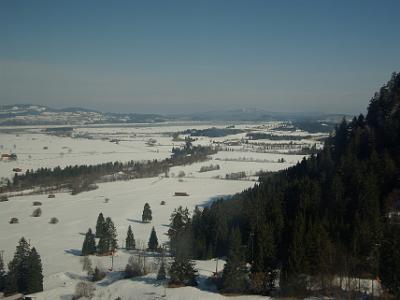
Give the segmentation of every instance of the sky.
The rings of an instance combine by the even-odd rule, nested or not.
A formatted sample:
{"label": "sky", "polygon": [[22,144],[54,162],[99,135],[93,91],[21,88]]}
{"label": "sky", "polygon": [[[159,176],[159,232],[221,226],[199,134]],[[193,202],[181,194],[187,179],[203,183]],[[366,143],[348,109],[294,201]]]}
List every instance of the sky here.
{"label": "sky", "polygon": [[382,0],[337,1],[319,0],[209,0],[158,0],[129,1],[73,0],[64,1],[56,0],[0,0],[0,105],[23,103],[46,105],[54,108],[82,107],[111,112],[160,113],[181,113],[254,108],[280,112],[314,112],[358,114],[365,111],[371,97],[390,77],[392,72],[400,72],[400,1]]}

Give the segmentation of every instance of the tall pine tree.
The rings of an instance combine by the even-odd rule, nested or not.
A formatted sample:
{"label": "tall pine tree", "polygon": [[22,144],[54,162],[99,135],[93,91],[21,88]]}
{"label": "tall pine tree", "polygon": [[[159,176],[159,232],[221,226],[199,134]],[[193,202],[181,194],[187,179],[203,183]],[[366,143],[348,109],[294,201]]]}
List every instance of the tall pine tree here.
{"label": "tall pine tree", "polygon": [[5,267],[2,255],[0,253],[0,292],[2,292],[3,291],[5,287],[5,283],[6,277]]}
{"label": "tall pine tree", "polygon": [[242,245],[240,230],[236,227],[231,231],[230,238],[230,248],[228,257],[223,271],[222,278],[222,290],[225,292],[232,293],[243,292],[246,290],[248,282],[248,271],[246,265],[245,256],[245,252]]}
{"label": "tall pine tree", "polygon": [[95,235],[97,238],[101,238],[102,236],[104,231],[105,221],[104,217],[102,213],[100,213],[97,219],[96,226],[96,231]]}
{"label": "tall pine tree", "polygon": [[82,248],[82,255],[84,256],[91,255],[96,253],[96,246],[95,237],[90,228],[89,228],[87,233],[86,233]]}
{"label": "tall pine tree", "polygon": [[133,232],[131,226],[129,225],[127,233],[126,242],[126,249],[129,250],[134,250],[136,246]]}
{"label": "tall pine tree", "polygon": [[7,284],[6,289],[7,293],[19,292],[26,293],[28,290],[28,286],[27,277],[29,270],[29,266],[30,246],[23,236],[17,245],[13,260],[8,264],[9,271],[7,277]]}
{"label": "tall pine tree", "polygon": [[100,237],[99,243],[97,249],[98,253],[102,255],[106,254],[106,255],[111,253],[115,251],[117,247],[117,241],[116,237],[117,237],[116,229],[113,222],[111,218],[107,217],[105,223],[104,227],[104,231],[101,238]]}
{"label": "tall pine tree", "polygon": [[158,240],[156,232],[154,227],[153,227],[151,232],[148,244],[148,249],[151,251],[157,251],[158,247]]}
{"label": "tall pine tree", "polygon": [[152,218],[152,212],[149,204],[147,203],[145,203],[142,215],[142,222],[147,222],[145,223],[151,222]]}
{"label": "tall pine tree", "polygon": [[38,253],[34,247],[33,247],[30,253],[28,261],[27,287],[27,292],[30,293],[35,293],[43,291],[43,284],[42,265],[40,257]]}
{"label": "tall pine tree", "polygon": [[17,245],[13,260],[8,264],[9,270],[7,277],[5,289],[6,293],[13,293],[17,292],[24,293],[33,293],[43,291],[43,283],[42,266],[40,257],[35,248],[30,249],[30,247],[26,240],[22,237]]}

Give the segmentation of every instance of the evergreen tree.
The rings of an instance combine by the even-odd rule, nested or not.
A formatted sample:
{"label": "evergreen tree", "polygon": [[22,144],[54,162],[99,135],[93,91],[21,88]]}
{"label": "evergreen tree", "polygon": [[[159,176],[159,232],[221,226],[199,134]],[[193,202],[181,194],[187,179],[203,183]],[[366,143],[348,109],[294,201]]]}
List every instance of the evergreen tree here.
{"label": "evergreen tree", "polygon": [[303,213],[300,212],[296,218],[293,226],[293,230],[292,235],[290,239],[291,243],[289,247],[287,264],[288,274],[298,275],[308,270],[308,262],[306,258],[306,248],[304,244],[304,240],[306,229],[305,219]]}
{"label": "evergreen tree", "polygon": [[153,226],[151,233],[148,244],[148,249],[151,251],[156,251],[158,248],[158,240],[155,229]]}
{"label": "evergreen tree", "polygon": [[95,235],[97,238],[101,238],[103,234],[104,231],[105,221],[104,217],[102,213],[101,212],[98,216],[96,224],[96,231]]}
{"label": "evergreen tree", "polygon": [[142,215],[142,222],[151,222],[152,218],[152,212],[149,204],[147,202],[144,206],[144,207]]}
{"label": "evergreen tree", "polygon": [[43,284],[42,265],[40,257],[38,253],[34,247],[33,247],[31,251],[30,252],[28,264],[27,285],[27,293],[35,293],[43,291]]}
{"label": "evergreen tree", "polygon": [[[176,253],[178,246],[178,242],[183,242],[184,236],[188,229],[190,229],[190,219],[189,212],[187,208],[183,209],[180,205],[171,215],[170,220],[170,227],[167,234],[168,234],[170,241],[170,248],[173,253]],[[184,242],[188,246],[192,242],[186,239]]]}
{"label": "evergreen tree", "polygon": [[100,255],[105,255],[109,254],[109,246],[107,242],[107,238],[104,236],[100,238],[97,247],[97,253]]}
{"label": "evergreen tree", "polygon": [[116,229],[112,220],[110,220],[112,219],[108,217],[106,218],[105,227],[105,232],[109,240],[109,243],[110,251],[114,252],[116,250],[117,246],[117,234]]}
{"label": "evergreen tree", "polygon": [[244,251],[242,244],[240,230],[236,227],[231,231],[230,242],[230,248],[228,257],[223,271],[222,278],[222,291],[232,293],[237,292],[244,292],[247,287],[248,275],[248,271],[246,265]]}
{"label": "evergreen tree", "polygon": [[83,256],[95,254],[96,252],[96,246],[95,237],[90,228],[89,228],[87,233],[86,233],[82,248],[82,254]]}
{"label": "evergreen tree", "polygon": [[16,263],[12,261],[10,263],[9,261],[8,268],[9,270],[6,276],[5,285],[4,290],[6,294],[10,294],[18,292],[18,278],[19,274],[18,271],[18,267]]}
{"label": "evergreen tree", "polygon": [[22,237],[17,245],[13,260],[8,264],[9,271],[7,275],[5,290],[8,293],[13,293],[17,292],[24,293],[33,293],[43,291],[43,280],[41,259],[35,248],[30,249],[29,245],[23,237]]}
{"label": "evergreen tree", "polygon": [[171,266],[169,271],[170,277],[170,283],[173,284],[189,286],[197,286],[197,271],[194,266],[196,264],[190,260],[186,257],[180,256],[176,256]]}
{"label": "evergreen tree", "polygon": [[7,284],[6,289],[7,293],[20,292],[25,294],[28,290],[28,283],[29,263],[30,251],[31,253],[30,246],[23,236],[17,245],[13,260],[8,264],[9,271],[7,277]]}
{"label": "evergreen tree", "polygon": [[389,224],[385,229],[384,233],[385,233],[381,248],[380,267],[380,271],[383,286],[389,289],[396,298],[396,299],[400,299],[400,224]]}
{"label": "evergreen tree", "polygon": [[113,222],[108,216],[105,221],[104,230],[99,242],[97,249],[99,254],[108,254],[115,251],[117,247],[117,241],[116,237],[117,237],[116,229]]}
{"label": "evergreen tree", "polygon": [[131,226],[129,225],[127,233],[126,242],[126,249],[129,250],[134,250],[136,246],[134,237]]}
{"label": "evergreen tree", "polygon": [[2,255],[0,255],[0,292],[2,292],[3,291],[5,287],[5,283],[6,277],[5,267]]}
{"label": "evergreen tree", "polygon": [[166,278],[166,273],[164,257],[162,257],[160,267],[157,274],[157,280],[165,280]]}

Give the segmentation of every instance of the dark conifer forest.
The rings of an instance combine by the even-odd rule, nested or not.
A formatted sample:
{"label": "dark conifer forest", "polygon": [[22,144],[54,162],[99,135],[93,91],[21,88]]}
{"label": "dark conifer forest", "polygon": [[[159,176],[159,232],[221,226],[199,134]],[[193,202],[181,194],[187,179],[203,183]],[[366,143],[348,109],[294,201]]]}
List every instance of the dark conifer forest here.
{"label": "dark conifer forest", "polygon": [[[349,121],[343,120],[326,142],[323,150],[292,167],[274,174],[261,175],[258,185],[237,195],[230,200],[220,200],[202,210],[196,209],[191,220],[192,257],[196,259],[227,256],[231,258],[228,246],[231,232],[239,230],[247,262],[252,265],[251,276],[253,286],[262,286],[257,292],[266,293],[271,292],[271,284],[279,275],[281,288],[289,293],[299,293],[306,288],[306,281],[313,281],[322,289],[329,289],[334,277],[349,278],[379,279],[392,294],[400,298],[400,221],[399,217],[400,199],[400,74],[394,73],[388,83],[377,92],[370,102],[366,116],[360,115]],[[230,286],[229,282],[224,282],[224,286]]]}

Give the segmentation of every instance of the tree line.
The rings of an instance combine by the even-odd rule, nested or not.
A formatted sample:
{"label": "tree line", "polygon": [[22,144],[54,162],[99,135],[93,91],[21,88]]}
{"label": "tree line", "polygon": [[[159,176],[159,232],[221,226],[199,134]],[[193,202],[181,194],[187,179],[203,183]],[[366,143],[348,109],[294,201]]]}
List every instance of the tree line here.
{"label": "tree line", "polygon": [[[292,167],[274,174],[261,176],[257,185],[235,196],[231,200],[214,202],[210,207],[195,210],[187,225],[180,237],[176,231],[170,231],[172,251],[181,238],[186,241],[188,256],[197,259],[217,257],[229,257],[224,272],[225,279],[230,277],[229,284],[224,279],[220,288],[230,292],[253,292],[270,295],[278,278],[283,293],[300,295],[310,293],[309,286],[317,286],[321,293],[335,293],[334,278],[344,282],[349,278],[380,279],[383,286],[393,294],[400,298],[400,257],[399,253],[400,237],[400,223],[389,215],[400,211],[400,74],[394,74],[389,82],[372,98],[366,116],[361,115],[348,122],[344,119],[325,143],[323,150]],[[250,273],[246,275],[245,262],[251,265]],[[176,224],[182,224],[181,220],[176,220]]]}
{"label": "tree line", "polygon": [[187,141],[184,147],[173,148],[171,157],[163,160],[135,161],[130,161],[125,163],[119,162],[111,162],[94,165],[82,165],[68,166],[64,168],[59,167],[51,168],[40,168],[36,170],[28,170],[22,174],[15,173],[12,181],[8,181],[7,185],[0,187],[0,193],[26,189],[34,187],[45,187],[68,188],[74,194],[91,189],[94,183],[99,181],[108,176],[113,174],[122,173],[118,178],[109,180],[126,179],[130,179],[159,176],[159,174],[168,172],[170,167],[175,166],[189,164],[200,161],[206,160],[209,155],[216,153],[216,149],[210,147],[198,146],[193,146],[191,142]]}

